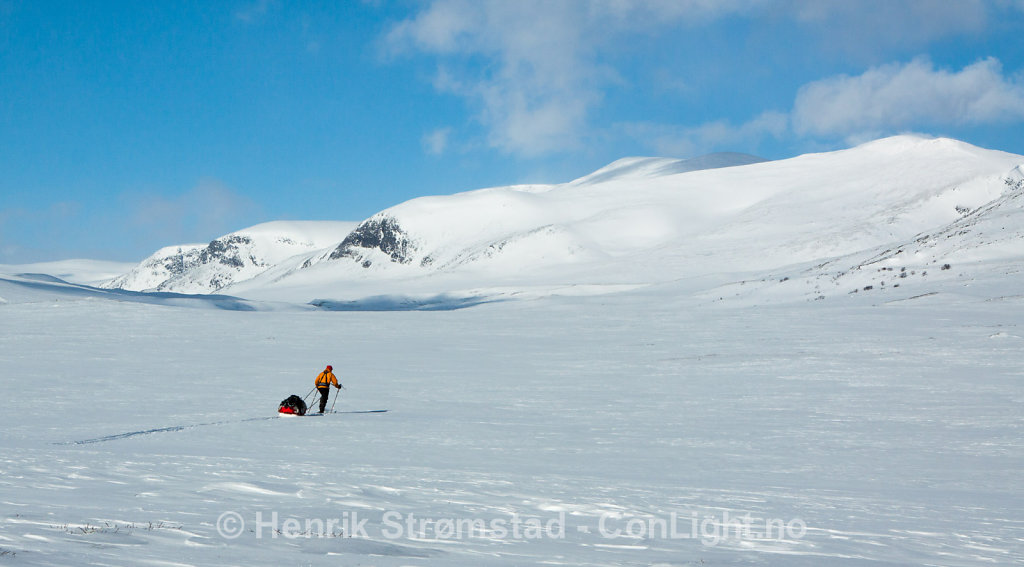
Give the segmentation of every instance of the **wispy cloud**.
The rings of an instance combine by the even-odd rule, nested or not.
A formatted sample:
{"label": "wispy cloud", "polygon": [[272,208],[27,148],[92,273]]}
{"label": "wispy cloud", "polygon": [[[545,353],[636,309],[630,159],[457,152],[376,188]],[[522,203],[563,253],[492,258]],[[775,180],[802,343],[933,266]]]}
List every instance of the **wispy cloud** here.
{"label": "wispy cloud", "polygon": [[391,53],[422,52],[438,57],[438,70],[433,84],[438,90],[465,98],[473,105],[478,121],[487,129],[489,145],[508,153],[531,156],[578,148],[590,125],[588,121],[593,109],[603,101],[603,89],[622,80],[616,71],[601,61],[600,53],[611,37],[641,33],[673,23],[706,21],[760,2],[709,2],[705,0],[632,2],[567,0],[556,2],[539,0],[507,1],[436,0],[415,16],[396,25],[387,36],[386,44]]}
{"label": "wispy cloud", "polygon": [[964,35],[983,32],[991,20],[993,11],[998,11],[997,3],[980,0],[899,0],[859,0],[852,2],[809,0],[793,0],[786,9],[796,22],[816,32],[821,38],[821,49],[840,51],[848,55],[871,57],[877,56],[886,49],[895,47],[917,49],[933,41]]}
{"label": "wispy cloud", "polygon": [[813,82],[802,87],[797,94],[792,114],[793,129],[799,135],[856,138],[865,138],[905,129],[932,126],[969,125],[1024,121],[1024,81],[1019,77],[1005,77],[999,60],[988,58],[956,71],[938,69],[927,59],[919,58],[905,64],[896,63],[874,67],[857,76],[837,76]]}
{"label": "wispy cloud", "polygon": [[13,262],[32,261],[41,254],[52,254],[54,250],[68,246],[69,241],[79,243],[86,235],[87,229],[84,229],[86,207],[82,203],[75,201],[58,201],[37,209],[19,207],[0,211],[0,262]]}
{"label": "wispy cloud", "polygon": [[247,24],[253,24],[258,22],[264,18],[268,12],[275,4],[275,0],[254,0],[245,3],[233,12],[236,19]]}
{"label": "wispy cloud", "polygon": [[715,150],[743,148],[748,151],[755,151],[760,142],[769,138],[780,139],[789,134],[789,116],[785,113],[774,111],[767,111],[749,121],[741,124],[734,124],[724,120],[714,121],[695,126],[685,126],[647,123],[620,124],[619,129],[623,134],[639,141],[659,155],[687,157],[710,152]]}
{"label": "wispy cloud", "polygon": [[11,221],[21,215],[21,209],[9,209],[5,210],[0,210],[0,263],[19,261],[18,255],[21,250],[21,245],[13,238],[8,234],[14,232],[14,222]]}
{"label": "wispy cloud", "polygon": [[[394,49],[417,49],[442,57],[434,84],[439,90],[466,98],[475,106],[478,118],[489,130],[489,144],[507,152],[533,155],[575,145],[589,108],[599,99],[599,90],[587,85],[601,73],[588,54],[589,46],[582,36],[582,27],[577,24],[579,6],[571,2],[477,2],[461,0],[440,0],[414,18],[401,23],[388,35],[388,44]],[[493,60],[493,65],[465,66],[463,58],[481,57]]]}
{"label": "wispy cloud", "polygon": [[73,257],[101,257],[142,258],[160,247],[177,244],[203,242],[253,224],[252,219],[260,214],[259,206],[215,179],[205,179],[180,194],[164,195],[143,191],[122,194],[119,202],[97,207],[96,203],[67,200],[52,203],[40,208],[13,208],[0,210],[0,263],[16,263]]}
{"label": "wispy cloud", "polygon": [[444,154],[447,150],[452,129],[448,127],[434,130],[425,135],[422,140],[425,152],[431,155],[439,155]]}
{"label": "wispy cloud", "polygon": [[936,68],[927,58],[918,58],[906,63],[892,63],[873,67],[856,76],[842,75],[830,77],[808,83],[798,90],[790,112],[766,111],[749,121],[738,125],[721,120],[708,122],[697,126],[634,124],[622,126],[620,130],[663,155],[686,156],[722,149],[741,147],[751,150],[767,138],[803,141],[857,143],[883,136],[910,131],[922,131],[938,127],[983,125],[997,123],[1010,124],[1024,122],[1024,74],[1005,75],[998,59],[990,58],[969,65],[958,71]]}
{"label": "wispy cloud", "polygon": [[258,207],[252,200],[234,191],[218,180],[204,179],[187,191],[171,197],[141,193],[134,193],[123,196],[129,206],[129,220],[142,237],[165,245],[189,242],[202,242],[243,227],[244,223],[258,212]]}
{"label": "wispy cloud", "polygon": [[[467,100],[492,147],[514,155],[538,156],[576,149],[603,128],[592,123],[595,111],[604,103],[606,90],[624,85],[623,75],[610,62],[625,42],[665,33],[686,33],[686,29],[730,18],[783,20],[818,34],[821,48],[861,53],[868,62],[884,49],[895,46],[912,49],[940,39],[982,32],[999,6],[980,1],[908,0],[901,2],[870,0],[849,3],[812,0],[767,1],[763,0],[654,0],[630,2],[611,0],[524,0],[513,2],[498,0],[433,0],[414,16],[393,26],[383,43],[391,54],[425,54],[436,60],[435,89]],[[723,121],[681,126],[635,125],[660,130],[658,147],[703,147],[745,136],[780,136],[790,122],[783,112],[765,111],[748,123],[736,125]],[[827,104],[827,93],[857,88],[837,77],[807,86],[795,104],[792,124],[801,135],[841,131],[852,112],[840,112],[834,125],[812,120],[809,113]],[[658,83],[695,92],[701,87],[684,77],[668,77],[662,72]],[[963,71],[969,76],[999,73],[986,64]],[[885,66],[861,79],[862,84],[890,71]],[[913,63],[897,70],[909,76],[921,63]],[[879,126],[896,120],[893,112],[876,120]],[[437,144],[424,144],[426,151],[436,151]]]}

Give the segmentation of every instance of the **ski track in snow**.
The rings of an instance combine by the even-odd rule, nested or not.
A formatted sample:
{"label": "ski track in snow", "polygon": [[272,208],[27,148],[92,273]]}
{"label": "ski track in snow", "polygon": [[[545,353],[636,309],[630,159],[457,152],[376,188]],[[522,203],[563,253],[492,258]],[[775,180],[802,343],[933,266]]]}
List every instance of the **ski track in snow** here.
{"label": "ski track in snow", "polygon": [[[56,445],[80,445],[112,441],[131,438],[136,436],[167,432],[175,432],[200,427],[267,420],[285,417],[280,415],[257,417],[244,419],[182,425],[155,428],[129,432],[110,435],[87,439],[54,443]],[[304,417],[313,417],[321,415],[338,414],[359,414],[384,413],[389,410],[351,410],[349,411],[329,411],[324,414],[309,414]]]}
{"label": "ski track in snow", "polygon": [[217,425],[221,425],[229,423],[241,423],[252,421],[274,419],[278,416],[272,416],[268,417],[259,417],[239,420],[201,423],[185,425],[162,427],[129,432],[81,440],[71,441],[54,444],[59,445],[80,445],[112,441],[130,438],[141,435],[147,435],[157,433],[181,431],[198,427]]}
{"label": "ski track in snow", "polygon": [[[0,565],[534,565],[777,565],[781,566],[1008,565],[1024,563],[1024,435],[1020,304],[1009,282],[992,280],[987,298],[956,295],[952,284],[913,302],[891,290],[826,302],[760,306],[708,306],[663,289],[600,297],[570,297],[433,312],[236,312],[90,300],[0,305],[6,332],[0,336],[0,370],[12,405],[0,418]],[[305,394],[323,363],[333,363],[346,387],[337,409],[390,408],[377,416],[329,415],[319,419],[276,419],[276,403],[291,393]],[[561,537],[505,537],[493,530],[456,538],[437,533],[447,519],[491,523],[516,518],[560,522]],[[775,519],[805,528],[797,537],[729,534],[728,520],[748,516],[755,527]],[[232,512],[246,525],[233,540],[218,533],[218,522]],[[366,535],[342,523],[323,533],[316,521],[365,520]],[[666,538],[657,529],[674,516],[681,526]],[[384,532],[399,524],[400,538]]]}

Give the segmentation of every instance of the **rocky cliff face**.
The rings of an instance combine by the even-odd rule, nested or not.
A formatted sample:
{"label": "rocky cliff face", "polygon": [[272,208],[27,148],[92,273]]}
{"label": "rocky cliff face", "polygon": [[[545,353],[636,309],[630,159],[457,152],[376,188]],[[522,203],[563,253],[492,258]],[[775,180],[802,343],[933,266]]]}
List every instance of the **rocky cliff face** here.
{"label": "rocky cliff face", "polygon": [[262,256],[255,245],[252,237],[236,234],[215,239],[205,246],[197,245],[166,248],[152,256],[130,272],[107,283],[103,287],[144,291],[172,291],[182,293],[211,293],[223,288],[251,273],[259,273],[272,266]]}
{"label": "rocky cliff face", "polygon": [[391,261],[401,264],[407,264],[411,262],[416,248],[397,220],[386,215],[377,215],[363,222],[342,241],[329,257],[330,261],[346,258],[359,262],[366,268],[373,264],[368,255],[368,251],[377,250],[385,254]]}
{"label": "rocky cliff face", "polygon": [[152,255],[129,272],[105,283],[103,287],[142,291],[168,291],[182,293],[212,293],[230,285],[256,276],[290,258],[315,252],[336,244],[352,227],[354,223],[324,222],[276,222],[259,225],[217,238],[207,244],[175,246],[165,248]]}
{"label": "rocky cliff face", "polygon": [[159,250],[130,271],[107,282],[103,283],[100,287],[113,289],[123,289],[135,291],[167,291],[170,281],[182,276],[200,264],[200,255],[205,247],[201,245],[183,245],[169,247]]}

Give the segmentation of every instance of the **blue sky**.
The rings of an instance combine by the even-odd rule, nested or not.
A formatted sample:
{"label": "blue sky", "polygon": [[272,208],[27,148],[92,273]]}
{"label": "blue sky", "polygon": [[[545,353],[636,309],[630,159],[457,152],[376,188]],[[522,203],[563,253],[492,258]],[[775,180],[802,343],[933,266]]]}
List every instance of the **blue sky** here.
{"label": "blue sky", "polygon": [[138,261],[164,245],[208,241],[225,233],[268,220],[358,220],[412,197],[526,182],[565,182],[622,157],[641,155],[692,157],[715,151],[740,151],[775,159],[846,147],[878,137],[908,132],[955,137],[985,147],[1024,154],[1024,0],[965,1],[685,0],[668,1],[474,0],[291,2],[272,0],[145,2],[0,0],[0,264],[78,258]]}

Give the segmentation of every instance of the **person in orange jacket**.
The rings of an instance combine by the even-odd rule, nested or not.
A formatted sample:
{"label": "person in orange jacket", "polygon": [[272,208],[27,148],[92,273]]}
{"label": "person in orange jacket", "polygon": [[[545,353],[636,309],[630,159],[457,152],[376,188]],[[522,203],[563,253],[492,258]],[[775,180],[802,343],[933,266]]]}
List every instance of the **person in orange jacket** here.
{"label": "person in orange jacket", "polygon": [[319,374],[315,381],[315,385],[320,394],[319,413],[324,413],[329,395],[329,389],[332,384],[336,389],[340,390],[342,386],[339,383],[336,377],[333,373],[333,369],[331,365],[327,365],[324,371]]}

